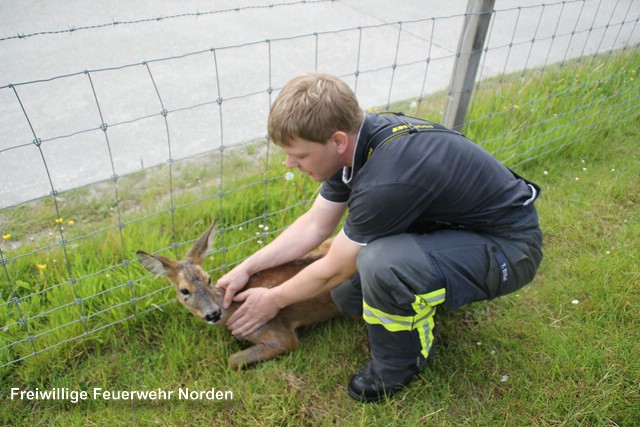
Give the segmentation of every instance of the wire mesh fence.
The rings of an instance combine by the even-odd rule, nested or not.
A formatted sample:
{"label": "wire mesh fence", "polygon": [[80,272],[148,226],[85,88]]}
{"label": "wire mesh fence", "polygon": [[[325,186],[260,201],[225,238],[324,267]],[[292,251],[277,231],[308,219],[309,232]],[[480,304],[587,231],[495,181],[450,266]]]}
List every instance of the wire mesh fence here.
{"label": "wire mesh fence", "polygon": [[[221,218],[215,258],[218,271],[238,262],[243,250],[258,246],[286,226],[285,216],[302,211],[313,197],[318,186],[284,169],[279,152],[270,146],[265,130],[269,105],[289,78],[310,70],[337,74],[352,87],[366,110],[397,110],[441,122],[447,100],[462,96],[448,85],[458,58],[471,53],[456,49],[468,16],[463,7],[459,12],[435,17],[426,9],[419,18],[314,31],[189,51],[133,63],[97,68],[0,86],[0,173],[3,183],[0,193],[0,366],[5,367],[45,351],[82,339],[173,303],[171,292],[148,276],[134,259],[137,248],[179,256],[182,247],[191,243],[213,218]],[[637,118],[638,88],[633,82],[638,66],[640,5],[632,1],[579,1],[535,2],[512,7],[499,0],[492,10],[463,132],[513,168],[580,142],[600,130]],[[73,32],[137,26],[163,20],[248,13],[236,8],[116,22],[0,37],[0,44]],[[305,2],[270,5],[269,10],[295,8],[340,7],[332,2]],[[558,70],[577,64],[582,65],[569,82],[555,79]],[[627,67],[614,69],[606,65],[624,53]],[[620,99],[614,112],[602,106],[612,99]],[[488,128],[504,130],[498,135],[487,136]],[[526,86],[539,87],[534,98]],[[581,100],[565,108],[567,98]]]}

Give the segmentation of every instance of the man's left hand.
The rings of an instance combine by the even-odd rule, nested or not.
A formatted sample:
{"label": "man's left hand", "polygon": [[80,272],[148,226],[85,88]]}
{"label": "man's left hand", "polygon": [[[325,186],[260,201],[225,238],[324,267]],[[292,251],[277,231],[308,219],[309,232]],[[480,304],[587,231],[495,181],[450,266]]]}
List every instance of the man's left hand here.
{"label": "man's left hand", "polygon": [[280,309],[271,299],[270,289],[264,288],[252,288],[238,294],[234,297],[234,301],[243,303],[227,321],[227,327],[235,337],[247,337],[276,316]]}

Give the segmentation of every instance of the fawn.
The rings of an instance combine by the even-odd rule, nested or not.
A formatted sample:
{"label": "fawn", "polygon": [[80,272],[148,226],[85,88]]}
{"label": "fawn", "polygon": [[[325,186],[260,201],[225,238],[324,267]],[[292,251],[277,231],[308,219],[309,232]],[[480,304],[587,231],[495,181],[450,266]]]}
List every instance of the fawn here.
{"label": "fawn", "polygon": [[[166,276],[174,286],[179,301],[195,316],[211,324],[226,326],[226,321],[240,304],[234,302],[227,311],[222,308],[223,291],[215,288],[210,276],[202,267],[204,255],[211,249],[215,230],[215,222],[196,241],[181,262],[161,256],[148,254],[142,251],[136,253],[143,266],[158,277]],[[234,370],[262,361],[270,359],[295,349],[299,342],[295,331],[298,327],[311,325],[337,317],[340,313],[328,292],[316,298],[291,305],[281,310],[277,316],[245,339],[253,343],[253,346],[232,355],[229,359],[229,364]],[[325,255],[331,242],[327,240],[316,250],[295,261],[256,273],[250,279],[245,288],[262,287],[271,288],[277,286],[296,274],[305,267]]]}

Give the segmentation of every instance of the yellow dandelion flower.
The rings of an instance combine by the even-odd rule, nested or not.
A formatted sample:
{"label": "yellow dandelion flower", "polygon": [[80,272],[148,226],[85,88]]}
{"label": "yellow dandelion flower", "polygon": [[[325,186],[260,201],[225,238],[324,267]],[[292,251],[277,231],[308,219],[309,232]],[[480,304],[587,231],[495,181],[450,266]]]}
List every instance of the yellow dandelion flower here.
{"label": "yellow dandelion flower", "polygon": [[63,222],[64,221],[63,218],[56,218],[55,221],[56,224],[59,224]]}
{"label": "yellow dandelion flower", "polygon": [[42,270],[46,269],[46,264],[37,264],[37,268],[40,270]]}
{"label": "yellow dandelion flower", "polygon": [[7,240],[11,238],[11,234],[9,233],[5,234],[1,237],[5,240]]}
{"label": "yellow dandelion flower", "polygon": [[67,223],[69,225],[73,225],[75,224],[74,220],[68,220]]}
{"label": "yellow dandelion flower", "polygon": [[515,110],[519,110],[520,108],[520,106],[516,104],[514,104],[513,107]]}

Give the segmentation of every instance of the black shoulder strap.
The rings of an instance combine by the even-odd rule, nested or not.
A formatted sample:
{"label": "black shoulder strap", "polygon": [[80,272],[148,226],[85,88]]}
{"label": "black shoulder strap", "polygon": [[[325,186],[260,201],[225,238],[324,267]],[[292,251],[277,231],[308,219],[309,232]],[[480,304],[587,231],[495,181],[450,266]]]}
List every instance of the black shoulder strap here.
{"label": "black shoulder strap", "polygon": [[391,114],[398,117],[398,122],[384,127],[373,135],[368,144],[367,159],[371,158],[370,157],[377,148],[385,145],[394,139],[401,136],[418,132],[439,131],[462,135],[461,133],[447,128],[442,125],[413,117],[407,116],[401,113],[382,113],[385,114]]}

